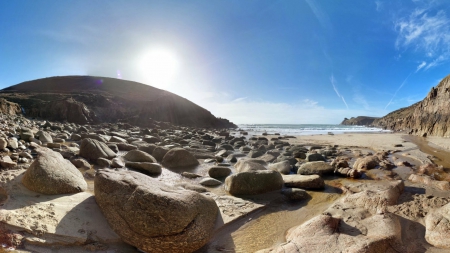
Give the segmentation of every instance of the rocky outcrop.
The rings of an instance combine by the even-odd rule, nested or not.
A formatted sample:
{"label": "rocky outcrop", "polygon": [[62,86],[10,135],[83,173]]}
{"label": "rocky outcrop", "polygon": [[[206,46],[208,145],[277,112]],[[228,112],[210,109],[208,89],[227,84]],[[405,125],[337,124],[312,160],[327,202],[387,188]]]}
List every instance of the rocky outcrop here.
{"label": "rocky outcrop", "polygon": [[[210,112],[186,99],[172,93],[140,83],[112,78],[88,76],[64,76],[45,78],[21,83],[4,89],[0,91],[0,96],[18,104],[24,108],[27,115],[52,120],[65,121],[83,124],[94,122],[115,122],[120,121],[144,127],[170,128],[171,124],[197,127],[218,128],[236,128],[237,126],[225,119],[215,117]],[[17,106],[12,106],[13,103],[0,102],[0,110],[21,113],[21,108]]]}
{"label": "rocky outcrop", "polygon": [[427,214],[425,218],[425,222],[426,230],[425,237],[428,242],[433,245],[440,248],[450,248],[450,203],[438,209],[436,209]]}
{"label": "rocky outcrop", "polygon": [[16,103],[11,102],[5,99],[1,98],[0,101],[0,113],[10,115],[20,115],[22,112],[20,105]]}
{"label": "rocky outcrop", "polygon": [[193,252],[206,244],[213,230],[218,212],[218,208],[214,200],[193,191],[172,187],[157,180],[132,171],[124,171],[102,170],[95,176],[95,198],[108,222],[116,233],[126,242],[146,252]]}
{"label": "rocky outcrop", "polygon": [[104,143],[94,139],[86,138],[82,140],[80,147],[79,155],[82,157],[92,161],[96,161],[99,158],[113,159],[117,155]]}
{"label": "rocky outcrop", "polygon": [[430,135],[435,136],[450,136],[450,128],[447,127],[450,125],[450,76],[446,76],[436,87],[432,88],[426,97],[421,101],[408,107],[397,110],[381,118],[374,121],[374,125],[398,131],[404,131],[410,134],[421,136],[426,136]]}
{"label": "rocky outcrop", "polygon": [[351,117],[350,119],[346,118],[339,124],[344,125],[350,125],[367,126],[372,125],[375,120],[379,118],[377,117],[359,116],[357,117]]}
{"label": "rocky outcrop", "polygon": [[49,149],[41,148],[38,151],[39,156],[30,166],[23,177],[22,182],[29,190],[44,194],[57,194],[78,193],[87,189],[87,184],[79,170],[69,161],[63,158],[62,155]]}

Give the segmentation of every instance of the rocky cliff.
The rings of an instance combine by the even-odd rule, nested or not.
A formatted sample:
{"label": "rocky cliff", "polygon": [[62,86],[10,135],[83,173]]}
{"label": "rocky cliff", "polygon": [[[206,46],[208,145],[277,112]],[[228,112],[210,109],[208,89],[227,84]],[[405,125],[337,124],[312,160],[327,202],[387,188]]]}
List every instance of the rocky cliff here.
{"label": "rocky cliff", "polygon": [[422,136],[432,135],[435,136],[450,136],[450,76],[446,76],[437,86],[432,88],[426,97],[421,101],[408,107],[397,110],[373,122],[375,125],[388,129],[400,131],[404,131],[410,134]]}
{"label": "rocky cliff", "polygon": [[4,99],[0,99],[0,113],[10,115],[20,115],[22,112],[21,107],[16,103],[11,102]]}
{"label": "rocky cliff", "polygon": [[19,104],[23,107],[28,116],[52,120],[73,122],[79,124],[122,121],[145,127],[151,127],[155,121],[161,121],[183,126],[210,128],[233,128],[238,127],[226,119],[217,118],[205,109],[178,95],[140,83],[118,79],[92,76],[64,76],[45,78],[21,83],[4,89],[0,91],[0,97]]}
{"label": "rocky cliff", "polygon": [[378,119],[377,117],[359,116],[358,117],[354,118],[356,117],[349,118],[351,119],[346,118],[339,124],[343,125],[354,125],[365,126],[372,125],[374,120]]}

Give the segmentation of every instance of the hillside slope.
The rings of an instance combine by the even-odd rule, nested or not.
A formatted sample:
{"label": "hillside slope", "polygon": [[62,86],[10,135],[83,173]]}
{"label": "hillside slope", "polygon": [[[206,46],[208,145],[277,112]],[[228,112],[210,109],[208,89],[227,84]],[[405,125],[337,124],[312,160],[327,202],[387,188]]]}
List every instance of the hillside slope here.
{"label": "hillside slope", "polygon": [[374,120],[378,119],[377,117],[359,116],[358,117],[354,118],[356,117],[349,118],[351,119],[346,118],[339,124],[343,125],[354,125],[365,126],[372,125],[374,121]]}
{"label": "hillside slope", "polygon": [[168,122],[178,125],[209,128],[235,128],[234,124],[225,119],[217,118],[205,109],[184,98],[170,92],[140,83],[124,80],[111,78],[90,76],[63,76],[39,79],[25,82],[0,90],[0,97],[19,104],[23,107],[27,115],[52,120],[73,122],[79,124],[122,121],[146,127],[151,127],[154,121],[161,121]]}
{"label": "hillside slope", "polygon": [[379,119],[374,121],[374,125],[389,129],[401,131],[406,131],[407,133],[422,136],[426,136],[430,135],[435,136],[450,136],[450,76],[446,76],[436,87],[432,88],[428,94],[423,100],[408,107],[397,110]]}

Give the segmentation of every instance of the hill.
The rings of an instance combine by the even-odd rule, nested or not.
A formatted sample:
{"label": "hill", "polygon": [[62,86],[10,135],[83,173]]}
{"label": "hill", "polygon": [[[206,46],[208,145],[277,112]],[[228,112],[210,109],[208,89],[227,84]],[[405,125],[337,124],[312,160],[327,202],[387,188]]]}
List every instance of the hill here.
{"label": "hill", "polygon": [[121,121],[145,127],[152,127],[155,121],[169,122],[176,125],[207,128],[235,128],[234,124],[225,119],[217,118],[205,109],[184,98],[170,92],[140,83],[120,79],[91,76],[61,76],[39,79],[25,82],[0,90],[0,97],[16,103],[22,106],[28,116],[53,120],[73,122],[79,124]]}
{"label": "hill", "polygon": [[351,119],[346,118],[339,124],[344,125],[354,125],[365,126],[372,125],[373,121],[379,118],[376,117],[360,116],[357,117],[355,118],[356,117],[349,118]]}

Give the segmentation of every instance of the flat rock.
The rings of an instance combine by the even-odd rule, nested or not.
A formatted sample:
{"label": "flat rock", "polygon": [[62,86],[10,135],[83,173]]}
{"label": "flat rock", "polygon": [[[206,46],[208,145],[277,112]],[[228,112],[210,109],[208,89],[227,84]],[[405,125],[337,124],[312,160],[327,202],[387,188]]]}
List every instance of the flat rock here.
{"label": "flat rock", "polygon": [[162,166],[157,163],[145,162],[127,162],[126,161],[125,166],[133,169],[140,170],[146,172],[150,174],[161,174],[162,170]]}
{"label": "flat rock", "polygon": [[116,154],[104,143],[94,139],[86,138],[82,140],[80,147],[79,155],[89,160],[96,161],[99,157],[109,159],[116,157]]}
{"label": "flat rock", "polygon": [[249,171],[233,174],[225,179],[225,188],[230,194],[235,195],[252,195],[264,193],[281,189],[283,185],[283,179],[280,173],[270,170],[259,170],[255,171]]}
{"label": "flat rock", "polygon": [[334,171],[333,167],[328,163],[321,161],[315,161],[313,162],[309,162],[302,164],[299,168],[297,172],[297,174],[306,175],[320,175],[332,174]]}
{"label": "flat rock", "polygon": [[195,157],[195,156],[188,151],[182,148],[172,148],[165,154],[162,160],[161,164],[166,167],[171,168],[181,167],[194,166],[199,164],[198,160]]}
{"label": "flat rock", "polygon": [[207,177],[207,178],[202,179],[199,183],[204,186],[217,186],[221,184],[222,184],[222,182],[216,179]]}
{"label": "flat rock", "polygon": [[155,163],[157,162],[155,158],[149,154],[143,151],[139,150],[132,150],[128,152],[127,153],[125,156],[123,156],[124,159],[130,162],[142,162]]}
{"label": "flat rock", "polygon": [[231,174],[231,169],[227,167],[219,166],[212,166],[208,171],[209,176],[213,178],[222,178],[226,177]]}
{"label": "flat rock", "polygon": [[325,185],[324,180],[318,175],[282,175],[285,186],[288,187],[307,189],[323,189]]}

